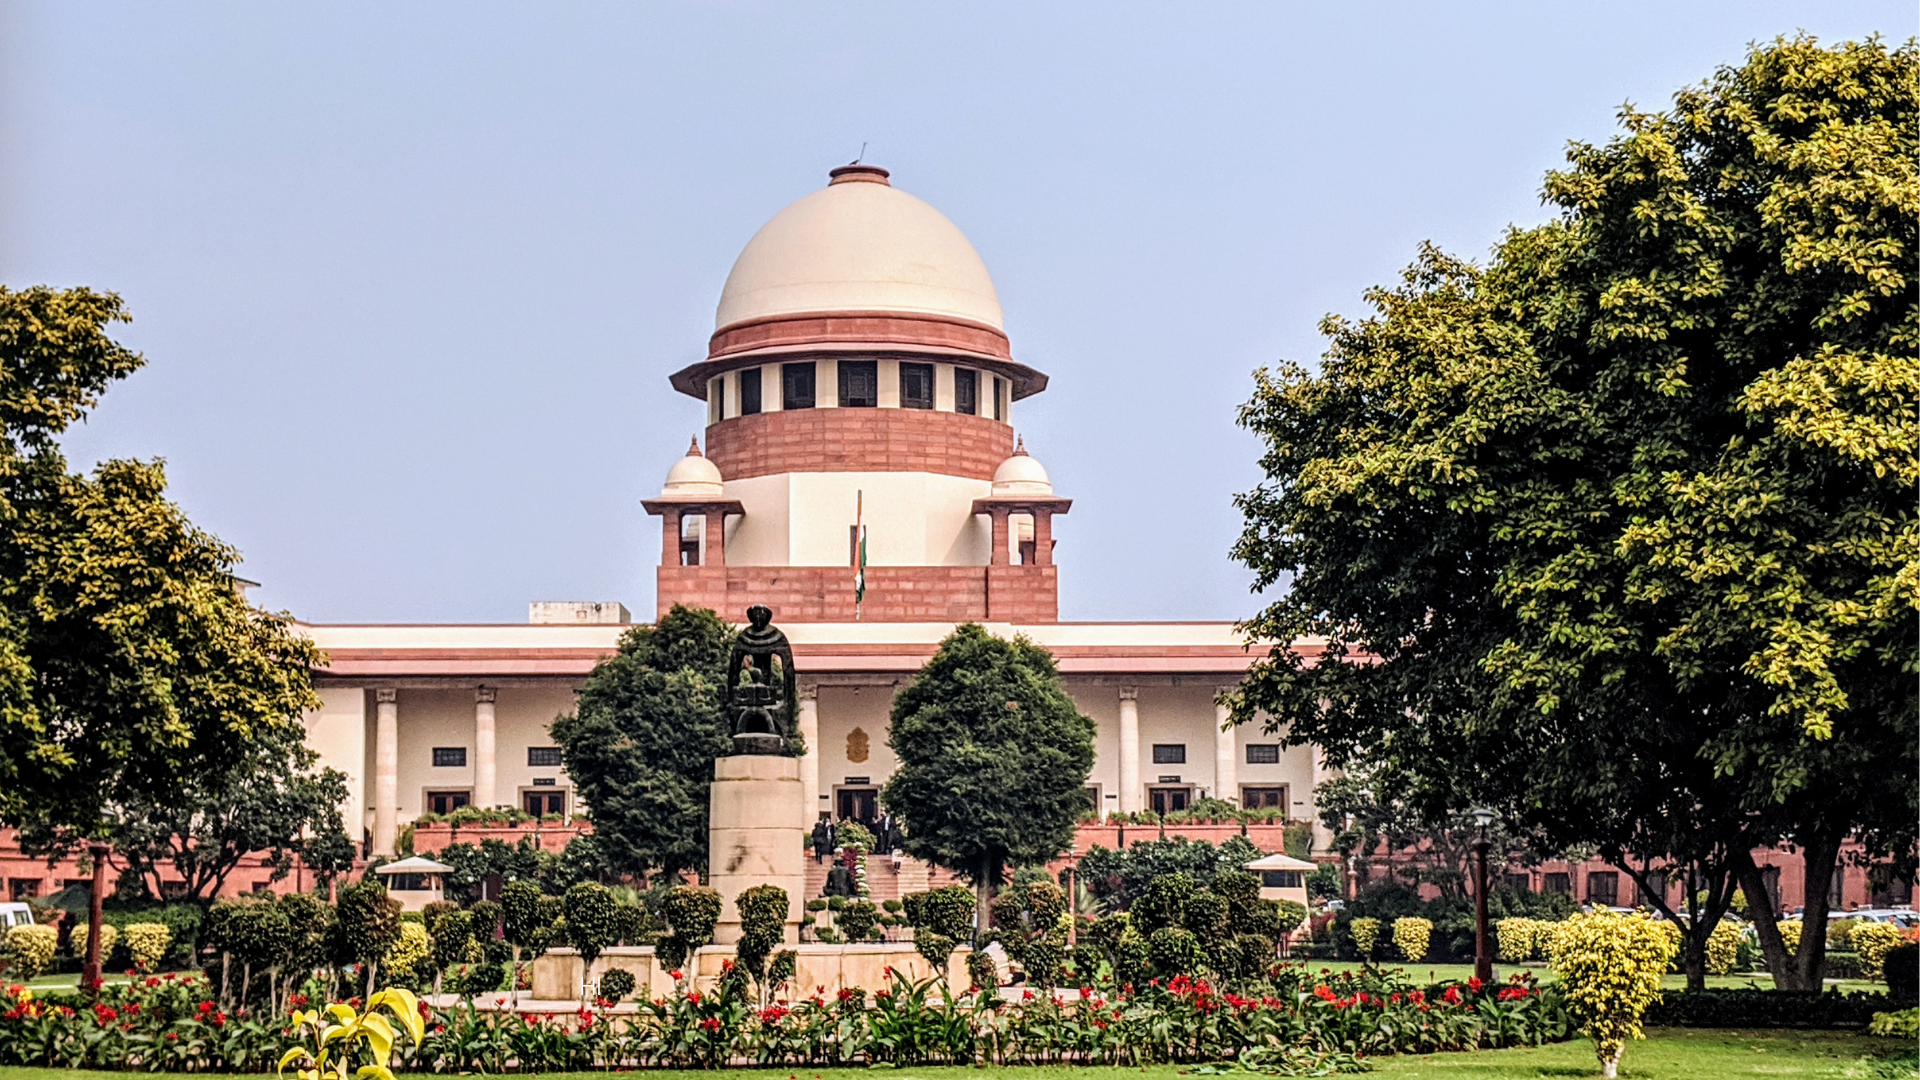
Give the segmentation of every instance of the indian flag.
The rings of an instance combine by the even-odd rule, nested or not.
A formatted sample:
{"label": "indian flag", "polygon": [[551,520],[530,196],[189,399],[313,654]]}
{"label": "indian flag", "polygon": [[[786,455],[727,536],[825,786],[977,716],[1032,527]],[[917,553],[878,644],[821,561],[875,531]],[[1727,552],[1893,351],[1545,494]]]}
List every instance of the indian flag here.
{"label": "indian flag", "polygon": [[855,527],[856,547],[856,573],[854,581],[856,612],[856,621],[860,616],[860,609],[866,590],[867,544],[867,534],[863,520],[863,492],[856,491],[856,523]]}

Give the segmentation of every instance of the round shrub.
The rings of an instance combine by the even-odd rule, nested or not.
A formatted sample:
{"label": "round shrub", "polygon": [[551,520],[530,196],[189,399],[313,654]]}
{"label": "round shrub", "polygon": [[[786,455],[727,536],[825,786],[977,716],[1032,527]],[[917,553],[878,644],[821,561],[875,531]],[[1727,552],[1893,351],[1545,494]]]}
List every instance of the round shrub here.
{"label": "round shrub", "polygon": [[975,919],[976,896],[972,890],[958,884],[928,891],[921,895],[919,920],[913,924],[957,940],[970,938]]}
{"label": "round shrub", "polygon": [[589,967],[603,951],[617,940],[619,929],[615,899],[609,890],[596,882],[579,882],[566,891],[564,901],[569,940]]}
{"label": "round shrub", "polygon": [[395,977],[411,976],[430,959],[432,951],[432,942],[424,924],[420,922],[406,921],[401,923],[398,939],[388,953],[386,960],[386,970]]}
{"label": "round shrub", "polygon": [[1776,924],[1786,950],[1790,954],[1796,953],[1800,943],[1804,924],[1801,919],[1781,920]]}
{"label": "round shrub", "polygon": [[939,971],[945,971],[956,943],[953,938],[930,930],[920,930],[916,932],[914,942],[916,951]]}
{"label": "round shrub", "polygon": [[143,973],[152,971],[166,955],[172,943],[173,935],[170,927],[159,923],[142,922],[129,924],[125,927],[124,936],[130,958],[136,969]]}
{"label": "round shrub", "polygon": [[1200,963],[1201,953],[1199,942],[1191,932],[1177,926],[1164,926],[1152,932],[1147,941],[1149,957],[1156,972],[1164,978],[1193,973]]}
{"label": "round shrub", "polygon": [[856,943],[866,941],[874,928],[878,910],[871,900],[849,900],[837,915],[836,924],[848,941]]}
{"label": "round shrub", "polygon": [[969,954],[966,964],[969,978],[973,986],[985,989],[990,989],[998,985],[998,968],[991,956],[983,951],[976,951]]}
{"label": "round shrub", "polygon": [[601,1000],[618,1003],[632,994],[636,984],[635,977],[628,971],[616,968],[601,975],[598,984],[598,995]]}
{"label": "round shrub", "polygon": [[[90,928],[87,923],[81,922],[70,932],[69,945],[74,957],[84,961],[87,956]],[[103,966],[115,946],[118,936],[118,930],[110,924],[103,923],[101,930],[100,955]]]}
{"label": "round shrub", "polygon": [[737,961],[757,981],[764,980],[767,958],[783,940],[785,924],[791,905],[787,892],[778,886],[763,884],[745,889],[735,901],[741,921],[741,936],[737,946]]}
{"label": "round shrub", "polygon": [[1382,926],[1381,920],[1371,917],[1360,917],[1350,920],[1349,929],[1356,952],[1363,958],[1371,958],[1378,943]]}
{"label": "round shrub", "polygon": [[494,992],[501,989],[507,975],[505,965],[489,962],[474,965],[468,969],[463,978],[459,981],[458,992],[467,997]]}
{"label": "round shrub", "polygon": [[1881,979],[1884,959],[1889,951],[1903,942],[1904,937],[1899,929],[1891,924],[1875,922],[1862,922],[1853,929],[1850,940],[1855,952],[1860,956],[1862,974],[1868,979]]}
{"label": "round shrub", "polygon": [[1518,963],[1531,959],[1536,951],[1536,937],[1535,920],[1523,917],[1511,917],[1498,920],[1494,925],[1499,959],[1508,963]]}
{"label": "round shrub", "polygon": [[1558,974],[1569,1012],[1593,1040],[1606,1077],[1614,1077],[1626,1041],[1643,1037],[1641,1022],[1647,1008],[1660,1000],[1660,981],[1675,952],[1674,938],[1649,919],[1606,912],[1575,915],[1558,925],[1553,944],[1552,969]]}
{"label": "round shrub", "polygon": [[1741,935],[1739,927],[1730,920],[1723,920],[1710,932],[1706,945],[1706,971],[1713,975],[1726,975],[1735,970],[1738,958],[1738,951]]}
{"label": "round shrub", "polygon": [[50,964],[58,947],[58,933],[54,926],[34,924],[12,927],[8,932],[5,941],[10,977],[25,981],[41,975]]}
{"label": "round shrub", "polygon": [[1417,963],[1426,957],[1434,925],[1430,920],[1418,917],[1404,917],[1394,920],[1392,926],[1393,941],[1403,957],[1410,963]]}

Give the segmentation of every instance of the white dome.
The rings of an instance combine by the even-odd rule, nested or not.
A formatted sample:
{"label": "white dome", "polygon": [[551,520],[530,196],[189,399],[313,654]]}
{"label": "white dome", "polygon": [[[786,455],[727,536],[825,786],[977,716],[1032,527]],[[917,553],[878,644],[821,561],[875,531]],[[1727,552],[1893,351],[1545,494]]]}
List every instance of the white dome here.
{"label": "white dome", "polygon": [[1002,462],[997,468],[992,481],[991,496],[996,498],[1022,496],[1053,496],[1053,491],[1048,473],[1042,465],[1026,452],[1023,439],[1013,455]]}
{"label": "white dome", "polygon": [[924,202],[888,185],[886,171],[869,165],[838,169],[831,184],[787,206],[758,231],[738,257],[726,282],[716,313],[716,329],[783,316],[854,311],[902,312],[954,317],[1004,331],[1002,311],[989,272],[968,240],[948,219]]}
{"label": "white dome", "polygon": [[688,453],[673,465],[668,473],[661,497],[688,496],[706,496],[719,497],[724,494],[722,474],[716,465],[702,455],[696,439]]}

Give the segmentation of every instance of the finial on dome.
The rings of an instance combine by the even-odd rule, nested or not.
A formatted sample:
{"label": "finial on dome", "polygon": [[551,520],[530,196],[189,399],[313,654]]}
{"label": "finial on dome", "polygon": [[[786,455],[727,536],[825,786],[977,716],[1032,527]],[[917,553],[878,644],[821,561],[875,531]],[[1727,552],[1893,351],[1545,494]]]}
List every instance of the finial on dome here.
{"label": "finial on dome", "polygon": [[700,448],[697,434],[690,439],[690,447],[686,456],[691,457],[702,457],[703,455]]}
{"label": "finial on dome", "polygon": [[1014,452],[1014,456],[1027,456],[1028,452],[1024,445],[1024,436],[1018,436]]}
{"label": "finial on dome", "polygon": [[879,166],[855,162],[832,169],[829,174],[830,178],[829,186],[837,184],[853,182],[869,182],[890,186],[889,171]]}

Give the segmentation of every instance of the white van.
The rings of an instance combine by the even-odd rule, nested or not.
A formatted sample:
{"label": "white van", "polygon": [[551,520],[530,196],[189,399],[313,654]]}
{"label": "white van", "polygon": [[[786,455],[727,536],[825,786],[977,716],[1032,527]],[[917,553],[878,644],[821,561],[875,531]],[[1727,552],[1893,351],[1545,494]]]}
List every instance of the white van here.
{"label": "white van", "polygon": [[0,902],[0,934],[16,926],[34,925],[34,918],[29,904],[18,902]]}

